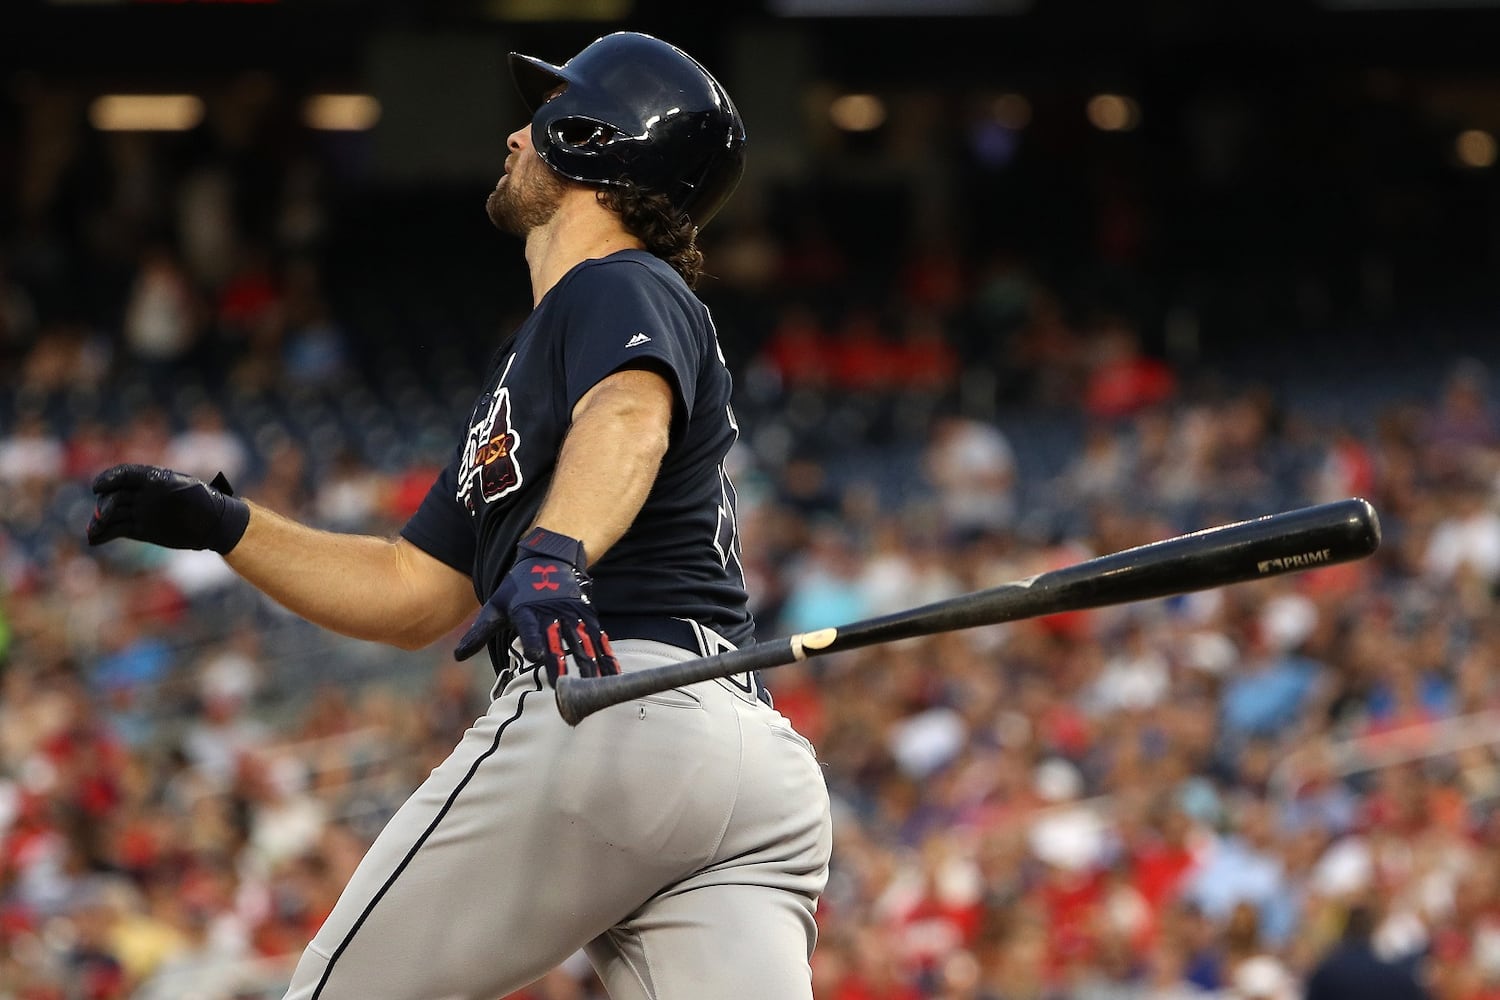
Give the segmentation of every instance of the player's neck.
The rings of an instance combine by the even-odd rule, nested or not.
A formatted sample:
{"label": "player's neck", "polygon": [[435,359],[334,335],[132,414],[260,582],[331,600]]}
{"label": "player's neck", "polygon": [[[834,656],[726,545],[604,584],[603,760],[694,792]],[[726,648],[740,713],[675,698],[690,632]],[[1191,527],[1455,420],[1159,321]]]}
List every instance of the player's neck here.
{"label": "player's neck", "polygon": [[617,214],[599,205],[590,190],[585,197],[565,200],[549,222],[531,230],[526,239],[525,255],[530,272],[534,306],[539,303],[549,290],[571,269],[584,260],[601,258],[624,249],[643,249],[643,243],[624,229]]}

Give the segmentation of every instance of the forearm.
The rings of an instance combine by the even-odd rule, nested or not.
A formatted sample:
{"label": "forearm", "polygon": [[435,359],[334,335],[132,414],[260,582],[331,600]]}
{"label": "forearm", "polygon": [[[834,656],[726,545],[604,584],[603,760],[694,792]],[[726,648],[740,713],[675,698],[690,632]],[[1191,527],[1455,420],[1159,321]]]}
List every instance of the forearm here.
{"label": "forearm", "polygon": [[[465,579],[455,571],[415,563],[419,560],[437,562],[405,542],[312,529],[253,503],[246,533],[224,559],[240,576],[287,609],[313,623],[348,636],[414,649],[427,645],[458,623],[476,604]],[[442,578],[444,569],[453,579]]]}
{"label": "forearm", "polygon": [[538,526],[582,541],[591,564],[604,555],[627,531],[646,500],[654,482],[667,447],[670,410],[664,416],[660,407],[637,401],[625,393],[614,393],[576,417],[565,440],[551,487],[535,522]]}

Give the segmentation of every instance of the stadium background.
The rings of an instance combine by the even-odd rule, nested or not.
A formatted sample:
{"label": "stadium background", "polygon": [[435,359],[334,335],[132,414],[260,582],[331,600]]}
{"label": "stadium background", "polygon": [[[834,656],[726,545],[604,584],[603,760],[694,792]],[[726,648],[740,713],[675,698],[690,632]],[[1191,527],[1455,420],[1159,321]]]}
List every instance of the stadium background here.
{"label": "stadium background", "polygon": [[[705,234],[711,303],[738,382],[745,554],[764,634],[859,618],[1221,521],[1359,493],[1383,513],[1387,545],[1370,562],[1217,593],[900,644],[769,676],[780,705],[819,745],[837,806],[838,844],[814,969],[818,1000],[1296,997],[1347,926],[1374,925],[1371,959],[1409,970],[1440,1000],[1500,997],[1500,764],[1495,753],[1500,441],[1491,382],[1496,353],[1500,13],[1481,2],[1084,0],[642,0],[128,4],[30,1],[7,4],[0,46],[0,998],[270,997],[382,821],[480,709],[486,669],[349,642],[299,624],[228,577],[215,557],[81,544],[93,472],[122,459],[229,473],[243,494],[333,529],[393,532],[418,500],[460,425],[494,339],[527,308],[521,255],[479,211],[520,113],[503,68],[511,47],[558,60],[617,25],[658,33],[700,55],[737,97],[753,138],[745,186]],[[576,961],[521,995],[528,1000],[595,1000],[598,986]],[[185,94],[163,105],[100,98]]]}

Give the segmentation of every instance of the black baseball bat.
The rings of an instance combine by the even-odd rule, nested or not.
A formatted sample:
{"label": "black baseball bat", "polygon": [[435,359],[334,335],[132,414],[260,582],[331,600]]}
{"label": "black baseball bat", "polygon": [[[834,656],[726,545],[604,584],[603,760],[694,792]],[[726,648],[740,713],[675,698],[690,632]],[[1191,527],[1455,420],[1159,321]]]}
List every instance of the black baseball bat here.
{"label": "black baseball bat", "polygon": [[1355,560],[1373,554],[1381,540],[1376,510],[1364,499],[1351,498],[1206,529],[1127,549],[1010,583],[907,610],[839,626],[814,630],[719,654],[603,678],[558,677],[555,695],[561,716],[572,726],[602,708],[678,687],[890,641],[1053,614],[1145,600],[1218,587]]}

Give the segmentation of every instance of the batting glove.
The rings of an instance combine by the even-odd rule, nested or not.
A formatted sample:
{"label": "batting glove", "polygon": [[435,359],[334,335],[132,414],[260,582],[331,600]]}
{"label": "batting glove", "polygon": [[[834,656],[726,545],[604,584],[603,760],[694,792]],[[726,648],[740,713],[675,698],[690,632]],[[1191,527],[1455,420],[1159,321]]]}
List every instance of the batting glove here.
{"label": "batting glove", "polygon": [[544,667],[551,682],[566,672],[570,654],[583,678],[617,674],[621,671],[591,601],[592,582],[585,572],[586,561],[583,543],[575,539],[537,527],[518,545],[516,562],[460,641],[453,655],[461,661],[475,654],[508,623],[519,637],[525,660]]}
{"label": "batting glove", "polygon": [[120,537],[131,538],[174,549],[210,549],[224,555],[231,551],[242,537],[250,517],[249,505],[237,498],[222,471],[209,483],[163,468],[135,463],[114,466],[98,475],[91,486],[96,496],[95,509],[86,531],[89,545],[98,545]]}

